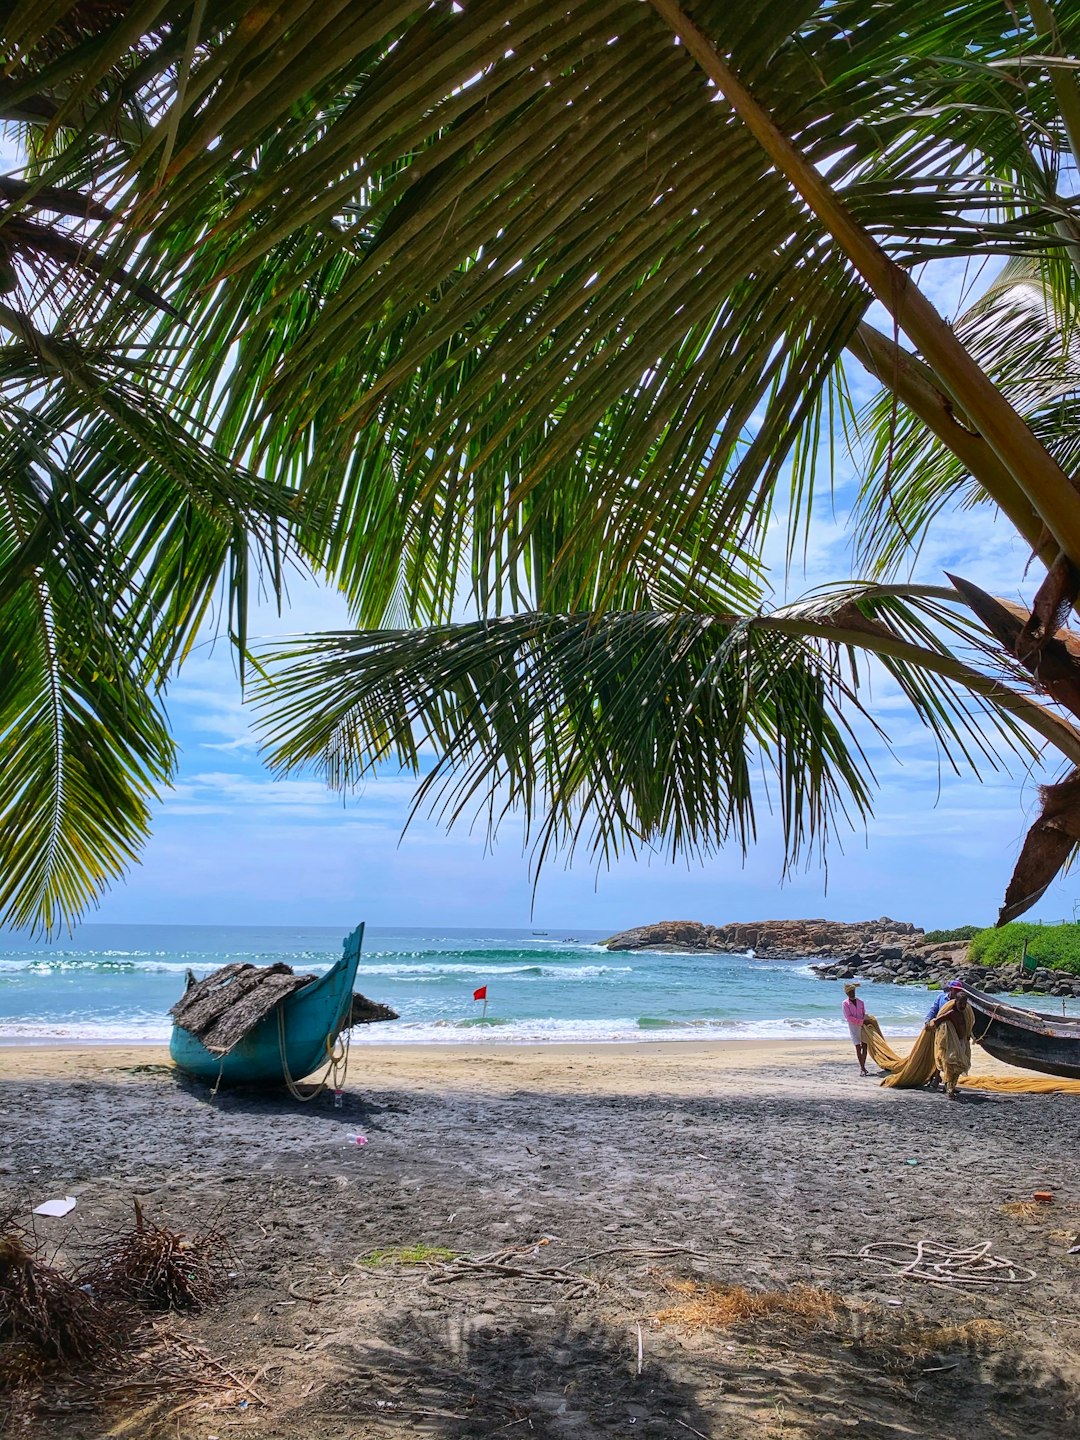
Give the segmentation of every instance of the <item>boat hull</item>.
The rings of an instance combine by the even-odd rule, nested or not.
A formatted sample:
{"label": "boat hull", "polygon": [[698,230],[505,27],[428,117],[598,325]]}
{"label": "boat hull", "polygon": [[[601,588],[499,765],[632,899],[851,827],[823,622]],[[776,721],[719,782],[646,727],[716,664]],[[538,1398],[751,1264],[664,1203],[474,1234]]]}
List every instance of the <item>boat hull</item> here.
{"label": "boat hull", "polygon": [[328,1059],[328,1050],[348,1021],[364,928],[361,924],[344,942],[342,959],[328,972],[286,998],[224,1056],[209,1051],[193,1034],[179,1026],[173,1026],[169,1052],[178,1069],[189,1075],[214,1084],[272,1087],[286,1084],[283,1056],[291,1078],[298,1081],[322,1067]]}
{"label": "boat hull", "polygon": [[1056,1076],[1080,1079],[1080,1040],[1034,1036],[1030,1032],[999,1019],[979,1017],[986,1024],[977,1023],[976,1033],[979,1044],[992,1056],[1014,1066]]}
{"label": "boat hull", "polygon": [[1003,1062],[1020,1068],[1065,1078],[1080,1079],[1080,1022],[1073,1018],[1051,1016],[1042,1012],[1027,1011],[967,989],[968,999],[977,1015],[972,1038],[990,1054]]}

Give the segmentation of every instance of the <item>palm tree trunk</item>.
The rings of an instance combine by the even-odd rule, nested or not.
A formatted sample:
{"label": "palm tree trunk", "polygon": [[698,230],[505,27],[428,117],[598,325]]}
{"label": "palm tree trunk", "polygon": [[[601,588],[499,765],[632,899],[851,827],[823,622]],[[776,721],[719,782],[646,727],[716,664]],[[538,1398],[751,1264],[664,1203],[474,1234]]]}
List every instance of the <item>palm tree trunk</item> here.
{"label": "palm tree trunk", "polygon": [[1057,546],[1049,537],[1039,515],[1005,466],[979,433],[962,422],[928,366],[869,324],[862,321],[848,349],[864,368],[913,413],[959,460],[990,496],[1049,569],[1060,554]]}

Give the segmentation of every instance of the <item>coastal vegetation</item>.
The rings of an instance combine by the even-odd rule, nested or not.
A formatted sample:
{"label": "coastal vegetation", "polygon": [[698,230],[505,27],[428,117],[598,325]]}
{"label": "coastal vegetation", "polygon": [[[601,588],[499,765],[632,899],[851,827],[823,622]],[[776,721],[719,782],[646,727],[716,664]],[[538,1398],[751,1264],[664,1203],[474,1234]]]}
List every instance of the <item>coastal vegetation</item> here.
{"label": "coastal vegetation", "polygon": [[[1080,767],[1077,643],[1060,626],[1080,590],[1080,503],[1075,492],[1080,223],[1070,190],[1080,158],[1080,10],[1044,0],[777,5],[571,0],[557,8],[523,5],[254,6],[107,2],[15,7],[5,19],[1,115],[23,145],[21,162],[0,179],[0,576],[2,919],[49,928],[72,919],[135,859],[176,758],[161,695],[211,619],[235,643],[242,680],[252,676],[269,757],[280,771],[308,765],[345,787],[389,760],[423,775],[418,799],[448,820],[524,813],[536,863],[583,848],[595,862],[643,845],[691,856],[754,840],[765,775],[792,865],[871,809],[874,781],[865,752],[867,656],[890,676],[953,766],[994,767],[1047,745]],[[996,514],[1025,540],[1047,577],[1023,607],[994,600],[960,577],[908,584],[909,566],[943,514],[958,506]],[[779,605],[762,557],[766,531],[787,524],[789,555],[805,544],[844,431],[857,444],[864,485],[852,526],[857,578]],[[249,664],[248,611],[257,585],[279,596],[291,564],[323,577],[348,597],[355,629],[291,642]],[[1006,895],[1004,919],[1034,904],[1080,839],[1080,769],[1049,789]],[[929,259],[970,261],[983,291],[951,324],[932,305],[920,268]],[[848,386],[853,364],[884,387],[868,411],[856,415]]]}
{"label": "coastal vegetation", "polygon": [[988,966],[1018,965],[1026,942],[1028,958],[1040,968],[1063,971],[1080,976],[1080,926],[1075,924],[1043,925],[1027,922],[1012,922],[1002,927],[981,930],[972,939],[969,954],[972,963]]}
{"label": "coastal vegetation", "polygon": [[923,942],[927,944],[936,944],[971,940],[979,931],[980,927],[973,925],[965,925],[949,929],[939,929],[926,932],[923,936]]}

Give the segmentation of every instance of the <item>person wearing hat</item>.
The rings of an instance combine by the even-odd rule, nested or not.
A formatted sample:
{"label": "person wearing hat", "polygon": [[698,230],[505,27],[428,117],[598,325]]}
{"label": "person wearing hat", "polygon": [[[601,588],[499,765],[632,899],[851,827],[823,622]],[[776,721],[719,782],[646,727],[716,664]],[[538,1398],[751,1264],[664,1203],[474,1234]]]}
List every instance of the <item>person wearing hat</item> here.
{"label": "person wearing hat", "polygon": [[956,993],[963,989],[963,983],[958,977],[948,981],[944,987],[937,995],[926,1015],[924,1023],[928,1026],[937,1018],[938,1014],[945,1004],[955,997]]}
{"label": "person wearing hat", "polygon": [[866,1016],[866,1008],[864,1002],[857,997],[858,982],[849,982],[844,987],[846,997],[842,1005],[842,1014],[848,1025],[850,1035],[855,1048],[862,1075],[869,1075],[866,1065],[867,1052],[868,1048],[864,1038],[864,1024]]}
{"label": "person wearing hat", "polygon": [[[925,1017],[924,1024],[926,1028],[935,1029],[939,1011],[962,991],[963,983],[958,977],[948,981],[935,998]],[[927,1084],[931,1088],[936,1090],[940,1088],[941,1078],[939,1071],[935,1070]]]}

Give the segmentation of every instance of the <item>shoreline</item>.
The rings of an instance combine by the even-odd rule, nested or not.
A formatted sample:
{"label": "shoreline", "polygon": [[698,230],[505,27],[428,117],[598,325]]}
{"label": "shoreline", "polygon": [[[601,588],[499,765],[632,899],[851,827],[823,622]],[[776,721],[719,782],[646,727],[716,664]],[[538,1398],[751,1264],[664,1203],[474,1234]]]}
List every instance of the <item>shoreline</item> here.
{"label": "shoreline", "polygon": [[[848,1037],[837,1028],[831,1032],[804,1033],[717,1033],[720,1027],[702,1027],[701,1035],[670,1034],[646,1027],[635,1033],[577,1038],[497,1038],[497,1032],[483,1038],[433,1039],[367,1039],[352,1035],[351,1047],[366,1052],[396,1051],[493,1052],[527,1049],[543,1052],[564,1049],[640,1050],[647,1052],[661,1046],[691,1047],[837,1045],[848,1047]],[[69,1049],[155,1049],[168,1052],[169,1037],[148,1038],[121,1036],[33,1036],[0,1034],[0,1053],[10,1050]],[[916,1025],[890,1027],[889,1036],[903,1040],[914,1039],[920,1027]]]}
{"label": "shoreline", "polygon": [[[810,1061],[836,1058],[852,1049],[850,1042],[826,1038],[787,1038],[769,1039],[743,1037],[728,1039],[676,1040],[638,1040],[603,1042],[553,1042],[383,1043],[368,1046],[352,1044],[352,1057],[364,1054],[397,1067],[430,1056],[430,1063],[505,1061],[509,1058],[564,1060],[614,1059],[616,1055],[638,1059],[650,1057],[722,1060],[725,1055],[751,1061],[782,1047],[785,1059]],[[104,1062],[134,1053],[148,1062],[172,1065],[167,1044],[156,1041],[0,1041],[0,1079],[5,1078],[14,1057],[33,1057],[39,1060],[53,1054]]]}
{"label": "shoreline", "polygon": [[[573,1090],[580,1093],[625,1094],[651,1092],[660,1088],[689,1094],[733,1083],[733,1072],[771,1075],[782,1089],[813,1093],[815,1071],[828,1069],[829,1084],[850,1080],[854,1095],[867,1089],[855,1066],[853,1047],[848,1040],[739,1038],[728,1040],[642,1040],[613,1044],[571,1042],[352,1046],[346,1090],[357,1093],[385,1085],[424,1088],[432,1082],[452,1089]],[[54,1044],[0,1045],[0,1082],[89,1080],[105,1083],[130,1077],[167,1079],[180,1075],[164,1045],[148,1043],[121,1044],[66,1042]],[[1021,1073],[976,1048],[971,1074],[1014,1076]]]}

